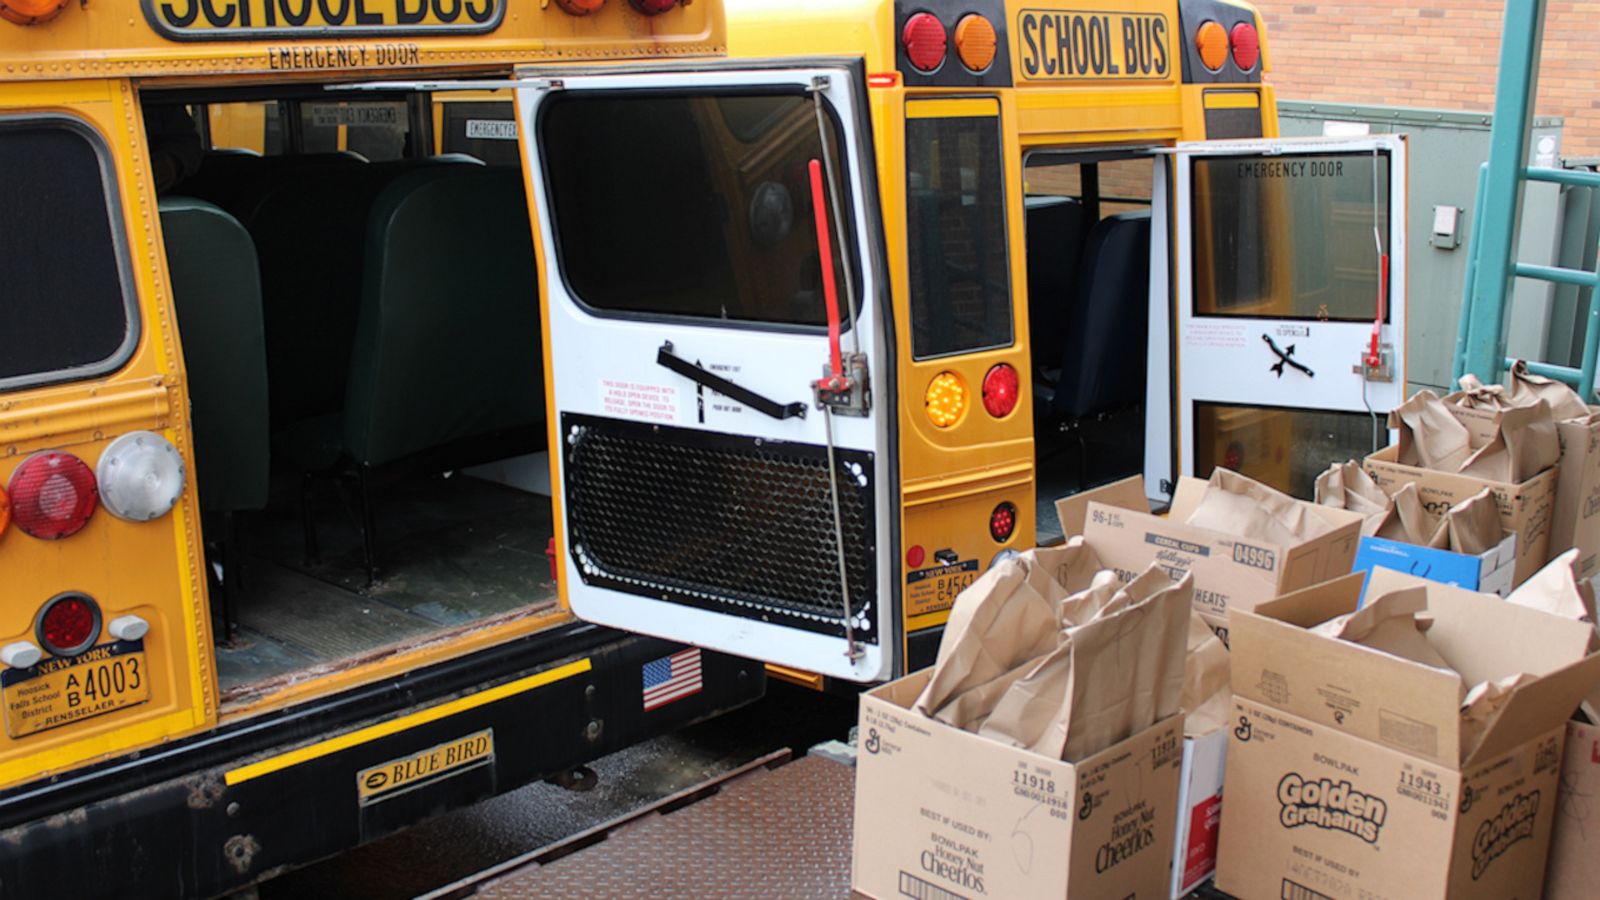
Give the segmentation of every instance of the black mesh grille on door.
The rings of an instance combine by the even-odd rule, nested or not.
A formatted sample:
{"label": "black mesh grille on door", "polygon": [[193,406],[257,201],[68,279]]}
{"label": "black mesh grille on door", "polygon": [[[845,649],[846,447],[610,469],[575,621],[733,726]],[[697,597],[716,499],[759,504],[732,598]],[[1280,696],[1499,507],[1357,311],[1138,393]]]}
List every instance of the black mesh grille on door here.
{"label": "black mesh grille on door", "polygon": [[[639,422],[565,413],[561,414],[569,550],[584,583],[828,634],[844,635],[833,512],[828,477],[827,449],[823,446],[748,438]],[[835,452],[855,637],[876,644],[873,454],[841,448]]]}

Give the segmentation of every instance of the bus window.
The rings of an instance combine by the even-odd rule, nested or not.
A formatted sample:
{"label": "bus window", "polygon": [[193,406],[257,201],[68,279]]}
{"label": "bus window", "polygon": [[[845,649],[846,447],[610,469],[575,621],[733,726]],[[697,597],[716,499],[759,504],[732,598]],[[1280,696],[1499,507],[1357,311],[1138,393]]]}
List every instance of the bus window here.
{"label": "bus window", "polygon": [[[814,106],[802,95],[742,94],[734,107],[718,96],[580,94],[553,98],[541,114],[540,134],[563,273],[576,299],[604,313],[665,315],[808,326],[826,324],[809,190],[808,163],[823,156]],[[827,135],[834,160],[844,160],[842,145],[830,119]],[[843,259],[835,257],[836,278],[842,278]],[[765,130],[745,128],[751,122],[769,122]],[[848,232],[839,244],[852,246]]]}
{"label": "bus window", "polygon": [[1387,445],[1389,433],[1377,417],[1366,413],[1198,402],[1194,404],[1194,472],[1209,474],[1217,465],[1241,471],[1276,488],[1299,497],[1313,496],[1317,476],[1327,469],[1328,461],[1350,457],[1353,448],[1380,447]]}
{"label": "bus window", "polygon": [[509,100],[456,100],[449,94],[440,94],[433,98],[440,115],[438,130],[440,153],[464,153],[493,166],[520,166],[521,158],[513,102]]}
{"label": "bus window", "polygon": [[409,125],[407,105],[402,101],[369,101],[365,102],[307,102],[300,104],[303,153],[329,153],[337,151],[351,151],[372,162],[400,160],[407,156],[409,149]]}
{"label": "bus window", "polygon": [[0,197],[5,197],[7,248],[0,258],[0,322],[0,388],[63,380],[111,371],[131,352],[136,335],[124,255],[104,148],[86,127],[64,117],[0,119]]}
{"label": "bus window", "polygon": [[213,150],[247,150],[263,156],[282,154],[284,150],[279,104],[274,101],[216,103],[206,106],[209,125],[210,145]]}
{"label": "bus window", "polygon": [[[1279,160],[1248,156],[1220,156],[1194,160],[1194,314],[1203,315],[1347,321],[1371,321],[1378,291],[1378,245],[1388,254],[1390,161],[1387,154],[1336,153],[1305,155]],[[1286,235],[1289,244],[1282,248],[1268,247],[1268,235]]]}
{"label": "bus window", "polygon": [[908,109],[906,136],[911,321],[913,358],[921,359],[1009,345],[1013,339],[999,116],[918,118]]}

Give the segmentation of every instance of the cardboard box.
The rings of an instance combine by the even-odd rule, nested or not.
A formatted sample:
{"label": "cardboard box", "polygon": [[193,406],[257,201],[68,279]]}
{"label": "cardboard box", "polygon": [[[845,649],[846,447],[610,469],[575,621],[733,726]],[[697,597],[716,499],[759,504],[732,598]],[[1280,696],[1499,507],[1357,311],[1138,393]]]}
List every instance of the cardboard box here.
{"label": "cardboard box", "polygon": [[1381,488],[1392,494],[1407,482],[1415,483],[1424,507],[1435,514],[1441,514],[1450,507],[1488,488],[1493,492],[1500,510],[1503,529],[1517,536],[1517,561],[1513,574],[1513,587],[1544,566],[1548,559],[1559,467],[1547,470],[1519,484],[1511,484],[1405,465],[1397,462],[1398,447],[1391,445],[1367,457],[1364,466]]}
{"label": "cardboard box", "polygon": [[1551,559],[1570,548],[1579,548],[1578,574],[1581,579],[1600,575],[1600,412],[1585,418],[1557,422],[1561,449],[1548,555]]}
{"label": "cardboard box", "polygon": [[1212,875],[1216,865],[1228,731],[1220,729],[1198,737],[1185,737],[1178,804],[1178,828],[1174,852],[1170,900],[1180,900]]}
{"label": "cardboard box", "polygon": [[[1364,575],[1352,575],[1231,615],[1235,726],[1230,731],[1217,877],[1218,889],[1243,897],[1438,897],[1537,898],[1542,888],[1567,718],[1600,677],[1600,654],[1587,654],[1594,627],[1502,602],[1498,599],[1377,568],[1370,575],[1372,593],[1419,586],[1427,590],[1430,641],[1462,674],[1437,669],[1306,630],[1358,607]],[[1460,704],[1464,686],[1522,671],[1535,677],[1512,690],[1480,741],[1464,743]]]}
{"label": "cardboard box", "polygon": [[861,696],[852,876],[853,890],[869,897],[1073,897],[1163,898],[1169,886],[1181,760],[1182,716],[1174,716],[1075,765],[1011,747],[921,716],[910,708],[932,673],[925,669]]}
{"label": "cardboard box", "polygon": [[1383,538],[1364,536],[1360,539],[1352,571],[1367,572],[1377,566],[1478,592],[1494,594],[1503,597],[1511,592],[1516,559],[1516,534],[1507,534],[1500,544],[1478,555],[1458,553]]}
{"label": "cardboard box", "polygon": [[1555,820],[1544,894],[1546,900],[1583,900],[1594,896],[1600,884],[1600,727],[1574,721],[1568,723],[1560,783],[1556,798]]}
{"label": "cardboard box", "polygon": [[1180,480],[1167,518],[1093,501],[1087,502],[1083,535],[1106,567],[1114,569],[1126,580],[1158,562],[1175,580],[1192,571],[1195,579],[1195,607],[1214,628],[1224,621],[1229,608],[1249,609],[1278,595],[1349,573],[1364,518],[1358,513],[1300,501],[1311,513],[1335,527],[1328,533],[1288,547],[1269,544],[1183,524],[1202,499],[1207,482],[1186,476]]}

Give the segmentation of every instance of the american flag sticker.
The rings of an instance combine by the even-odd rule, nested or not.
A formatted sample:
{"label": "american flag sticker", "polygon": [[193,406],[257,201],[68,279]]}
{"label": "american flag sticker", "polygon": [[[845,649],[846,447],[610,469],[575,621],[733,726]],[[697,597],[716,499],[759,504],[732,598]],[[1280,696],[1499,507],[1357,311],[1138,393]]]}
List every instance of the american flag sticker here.
{"label": "american flag sticker", "polygon": [[703,688],[701,651],[697,648],[690,648],[643,665],[643,710],[648,711],[700,692]]}

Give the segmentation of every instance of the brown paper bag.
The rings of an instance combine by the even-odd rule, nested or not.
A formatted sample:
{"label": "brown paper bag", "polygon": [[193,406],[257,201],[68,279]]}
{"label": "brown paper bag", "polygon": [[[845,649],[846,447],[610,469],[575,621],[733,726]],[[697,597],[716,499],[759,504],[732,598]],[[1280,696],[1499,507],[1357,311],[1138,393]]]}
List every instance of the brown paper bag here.
{"label": "brown paper bag", "polygon": [[1461,758],[1466,759],[1476,752],[1485,734],[1497,719],[1506,701],[1517,686],[1536,677],[1526,673],[1517,673],[1491,681],[1485,681],[1473,686],[1465,695],[1462,702],[1461,731]]}
{"label": "brown paper bag", "polygon": [[1532,405],[1540,398],[1548,404],[1555,419],[1561,421],[1586,417],[1592,412],[1577,391],[1564,383],[1528,372],[1526,361],[1518,360],[1512,368],[1512,387],[1509,398],[1513,405]]}
{"label": "brown paper bag", "polygon": [[1114,573],[1100,573],[1088,589],[1063,602],[1063,617],[1072,623],[1061,631],[1059,646],[1009,687],[979,731],[986,737],[1059,759],[1078,760],[1099,751],[1180,710],[1184,679],[1184,661],[1193,591],[1189,574],[1175,585],[1160,568],[1153,566],[1128,584],[1118,588]]}
{"label": "brown paper bag", "polygon": [[1512,591],[1506,598],[1508,602],[1536,609],[1565,618],[1596,623],[1596,602],[1592,585],[1586,580],[1579,579],[1576,574],[1580,553],[1575,549],[1569,549],[1553,559],[1545,566]]}
{"label": "brown paper bag", "polygon": [[[1403,464],[1468,475],[1494,481],[1520,483],[1555,464],[1560,454],[1559,439],[1547,404],[1540,400],[1526,406],[1512,405],[1501,388],[1483,386],[1469,376],[1462,380],[1467,389],[1440,400],[1432,391],[1419,391],[1390,414],[1389,427],[1399,429],[1397,461]],[[1478,411],[1480,415],[1465,422],[1451,407]]]}
{"label": "brown paper bag", "polygon": [[1232,699],[1229,673],[1230,661],[1227,648],[1216,634],[1199,616],[1191,616],[1188,634],[1183,689],[1181,704],[1186,713],[1184,728],[1186,736],[1199,737],[1213,732],[1228,724]]}
{"label": "brown paper bag", "polygon": [[1504,537],[1498,504],[1491,489],[1486,488],[1479,493],[1453,506],[1443,515],[1426,546],[1471,555],[1481,554],[1497,545]]}
{"label": "brown paper bag", "polygon": [[1292,545],[1327,533],[1335,527],[1314,513],[1307,505],[1279,491],[1231,470],[1220,468],[1214,470],[1201,500],[1187,520],[1187,524],[1239,537],[1256,539],[1280,545]]}
{"label": "brown paper bag", "polygon": [[1397,462],[1404,465],[1458,473],[1472,452],[1470,436],[1467,429],[1436,394],[1428,390],[1421,390],[1412,395],[1405,403],[1390,413],[1389,427],[1398,430]]}
{"label": "brown paper bag", "polygon": [[1360,644],[1388,654],[1430,666],[1448,670],[1452,669],[1427,639],[1425,633],[1433,620],[1425,614],[1427,606],[1427,588],[1413,587],[1370,598],[1357,611],[1334,618],[1311,628],[1311,632]]}
{"label": "brown paper bag", "polygon": [[1314,488],[1314,500],[1317,504],[1351,511],[1366,516],[1361,533],[1365,536],[1373,536],[1392,518],[1393,502],[1389,496],[1356,461],[1352,460],[1345,463],[1335,463],[1317,477]]}
{"label": "brown paper bag", "polygon": [[[1060,547],[1029,550],[990,569],[956,598],[944,633],[931,678],[915,704],[917,710],[960,728],[981,720],[1006,686],[991,684],[1055,647],[1061,600],[1087,585],[1100,563],[1079,536]],[[970,690],[975,695],[960,703],[952,702]]]}

